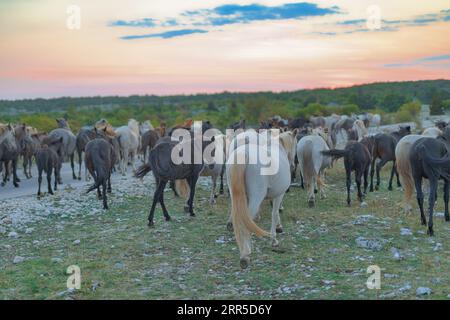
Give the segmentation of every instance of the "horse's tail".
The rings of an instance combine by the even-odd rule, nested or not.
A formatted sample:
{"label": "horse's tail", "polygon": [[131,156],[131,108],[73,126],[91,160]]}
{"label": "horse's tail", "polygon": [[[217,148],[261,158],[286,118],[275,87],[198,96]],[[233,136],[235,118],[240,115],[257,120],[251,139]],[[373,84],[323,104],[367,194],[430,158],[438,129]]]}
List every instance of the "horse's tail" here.
{"label": "horse's tail", "polygon": [[312,156],[313,149],[313,145],[311,141],[306,141],[303,151],[302,156],[302,173],[306,182],[309,184],[313,183],[314,179],[316,175],[314,166],[314,162]]}
{"label": "horse's tail", "polygon": [[330,149],[332,150],[325,150],[320,152],[323,154],[323,155],[332,157],[336,159],[338,159],[344,157],[348,154],[348,150]]}
{"label": "horse's tail", "polygon": [[244,243],[242,237],[250,232],[254,233],[259,237],[271,235],[268,232],[260,228],[253,220],[250,216],[250,212],[248,206],[245,178],[245,164],[234,164],[230,166],[230,169],[231,203],[232,201],[231,213],[232,221],[236,240],[241,251],[243,250]]}
{"label": "horse's tail", "polygon": [[414,191],[415,186],[414,185],[414,180],[412,175],[411,162],[410,164],[409,154],[407,146],[410,148],[410,145],[400,144],[396,150],[396,168],[399,175],[400,181],[404,190],[404,200],[405,210],[408,211],[411,209],[411,201]]}
{"label": "horse's tail", "polygon": [[134,176],[136,177],[134,178],[139,178],[141,179],[145,177],[152,169],[150,163],[146,163],[138,168]]}
{"label": "horse's tail", "polygon": [[190,193],[190,187],[186,179],[181,179],[183,180],[175,180],[175,188],[178,194],[180,194],[183,198],[187,199],[189,197]]}
{"label": "horse's tail", "polygon": [[442,158],[438,158],[431,155],[428,151],[426,146],[422,145],[421,149],[421,153],[423,160],[427,166],[429,166],[436,175],[437,176],[442,176],[446,179],[450,179],[450,153],[448,153],[444,156]]}
{"label": "horse's tail", "polygon": [[103,183],[107,181],[106,180],[108,176],[107,171],[104,165],[102,165],[103,161],[100,157],[99,155],[94,153],[91,157],[97,157],[97,159],[93,159],[93,163],[97,164],[96,165],[95,170],[96,171],[95,184],[90,187],[89,188],[86,193],[89,193],[103,185]]}

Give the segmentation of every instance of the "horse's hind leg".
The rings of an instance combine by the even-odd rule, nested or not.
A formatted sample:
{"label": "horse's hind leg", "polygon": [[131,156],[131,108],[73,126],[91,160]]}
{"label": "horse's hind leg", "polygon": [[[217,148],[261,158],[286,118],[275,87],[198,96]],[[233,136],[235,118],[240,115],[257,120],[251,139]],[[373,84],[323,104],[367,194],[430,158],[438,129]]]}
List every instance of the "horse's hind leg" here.
{"label": "horse's hind leg", "polygon": [[38,168],[38,191],[37,196],[40,197],[42,193],[41,192],[42,176],[43,169],[42,168]]}
{"label": "horse's hind leg", "polygon": [[107,201],[107,183],[106,179],[104,179],[102,184],[103,198],[103,209],[107,210],[109,209]]}
{"label": "horse's hind leg", "polygon": [[360,169],[355,172],[355,178],[358,191],[358,200],[361,202],[363,202],[363,195],[361,189],[362,174],[363,174],[361,170]]}
{"label": "horse's hind leg", "polygon": [[57,182],[59,173],[58,170],[57,166],[55,166],[54,169],[54,188],[55,192],[57,189],[58,182],[57,184]]}
{"label": "horse's hind leg", "polygon": [[273,199],[272,216],[271,236],[272,238],[272,246],[278,246],[279,242],[276,238],[276,234],[282,232],[282,228],[281,221],[279,214],[279,211],[283,198],[284,195],[282,195],[278,197]]}
{"label": "horse's hind leg", "polygon": [[367,194],[368,182],[369,167],[368,165],[365,169],[364,174],[364,192],[365,196]]}
{"label": "horse's hind leg", "polygon": [[29,177],[32,178],[32,166],[33,158],[31,155],[29,158],[29,166],[28,171],[29,169],[28,173],[29,171]]}
{"label": "horse's hind leg", "polygon": [[220,187],[219,194],[222,195],[224,194],[224,179],[225,165],[222,165],[222,167],[220,175]]}
{"label": "horse's hind leg", "polygon": [[374,191],[373,182],[374,175],[375,171],[375,164],[376,158],[374,157],[371,163],[370,168],[370,187],[369,191],[372,192]]}
{"label": "horse's hind leg", "polygon": [[13,183],[14,187],[18,188],[20,180],[17,175],[17,160],[18,160],[17,158],[12,161],[12,163]]}
{"label": "horse's hind leg", "polygon": [[217,183],[217,179],[218,177],[215,173],[211,176],[212,184],[212,188],[210,196],[210,204],[212,205],[216,204],[216,199],[217,197],[215,193]]}
{"label": "horse's hind leg", "polygon": [[156,206],[156,205],[159,201],[161,193],[164,192],[164,185],[160,179],[157,179],[157,187],[155,191],[153,199],[152,204],[148,218],[148,226],[150,227],[154,226],[154,213]]}
{"label": "horse's hind leg", "polygon": [[78,155],[79,169],[78,180],[81,180],[81,172],[82,168],[81,170],[82,164],[82,151],[79,150],[77,151]]}
{"label": "horse's hind leg", "polygon": [[429,205],[429,214],[428,229],[427,233],[430,237],[434,235],[433,226],[433,211],[436,199],[436,196],[438,184],[438,179],[434,177],[430,177],[429,181],[430,183]]}
{"label": "horse's hind leg", "polygon": [[28,171],[28,158],[25,154],[23,157],[23,168],[24,174],[27,179],[30,179],[29,175],[27,169]]}
{"label": "horse's hind leg", "polygon": [[393,165],[391,171],[389,183],[388,188],[389,191],[392,191],[393,189],[392,184],[395,172],[396,172],[395,167],[395,162],[394,160]]}
{"label": "horse's hind leg", "polygon": [[77,177],[75,173],[75,168],[74,159],[75,153],[73,152],[70,157],[72,172],[74,181],[75,180],[77,180]]}
{"label": "horse's hind leg", "polygon": [[190,194],[188,202],[190,216],[194,217],[195,215],[194,211],[193,210],[193,205],[195,193],[195,189],[198,178],[198,175],[194,174],[194,175],[190,177],[189,182],[190,190]]}
{"label": "horse's hind leg", "polygon": [[445,213],[445,221],[450,221],[449,208],[449,196],[450,182],[449,180],[445,180],[444,183],[444,195]]}
{"label": "horse's hind leg", "polygon": [[375,190],[379,190],[380,184],[380,172],[383,167],[386,163],[387,161],[384,159],[382,159],[376,166],[376,176],[377,180],[376,183]]}
{"label": "horse's hind leg", "polygon": [[426,225],[426,220],[423,207],[424,197],[422,189],[422,177],[415,176],[414,179],[415,180],[416,194],[419,207],[421,216],[421,221],[422,225]]}
{"label": "horse's hind leg", "polygon": [[48,193],[52,195],[54,194],[52,188],[51,180],[52,172],[52,168],[48,168],[47,175],[48,192]]}
{"label": "horse's hind leg", "polygon": [[347,198],[347,205],[350,206],[351,206],[351,170],[346,169],[346,180]]}
{"label": "horse's hind leg", "polygon": [[402,187],[400,180],[399,174],[397,168],[397,163],[395,160],[394,165],[397,182],[397,187],[400,187],[398,188]]}
{"label": "horse's hind leg", "polygon": [[[159,198],[159,202],[162,208],[163,214],[166,221],[170,221],[171,219],[171,218],[168,212],[164,202],[164,192],[161,192]],[[163,185],[162,190],[164,190],[167,183],[167,181],[162,181]]]}

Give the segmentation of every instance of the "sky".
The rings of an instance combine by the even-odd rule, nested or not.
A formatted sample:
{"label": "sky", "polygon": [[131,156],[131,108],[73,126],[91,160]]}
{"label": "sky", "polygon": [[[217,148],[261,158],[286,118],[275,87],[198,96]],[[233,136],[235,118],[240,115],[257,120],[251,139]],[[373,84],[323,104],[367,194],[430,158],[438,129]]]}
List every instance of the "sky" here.
{"label": "sky", "polygon": [[450,79],[450,0],[411,1],[407,0],[338,0],[334,1],[314,0],[309,1],[269,0],[60,0],[0,0],[0,99],[46,98],[68,96],[155,94],[159,95],[221,92],[281,91],[327,87],[333,88],[373,82],[437,79]]}

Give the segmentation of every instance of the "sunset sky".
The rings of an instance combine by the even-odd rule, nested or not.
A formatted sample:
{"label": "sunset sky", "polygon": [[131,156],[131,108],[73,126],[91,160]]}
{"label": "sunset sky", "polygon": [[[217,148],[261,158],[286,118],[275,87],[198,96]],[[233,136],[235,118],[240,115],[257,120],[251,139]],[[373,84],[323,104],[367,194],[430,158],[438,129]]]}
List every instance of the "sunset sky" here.
{"label": "sunset sky", "polygon": [[[415,1],[399,0],[347,0],[325,1],[253,0],[247,1],[195,0],[0,0],[0,99],[12,99],[44,97],[107,95],[208,93],[226,91],[291,90],[320,87],[336,87],[380,81],[412,80],[450,78],[450,0]],[[77,5],[81,10],[81,29],[70,30],[67,26],[67,20],[72,17],[66,10],[71,5]],[[381,29],[367,28],[371,25],[373,12],[367,9],[374,4],[381,10]]]}

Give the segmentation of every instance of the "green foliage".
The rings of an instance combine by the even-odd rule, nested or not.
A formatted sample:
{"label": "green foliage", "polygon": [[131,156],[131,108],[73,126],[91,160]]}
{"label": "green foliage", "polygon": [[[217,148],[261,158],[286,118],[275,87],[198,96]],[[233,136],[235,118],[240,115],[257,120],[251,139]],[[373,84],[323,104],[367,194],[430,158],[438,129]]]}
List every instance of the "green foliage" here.
{"label": "green foliage", "polygon": [[403,104],[400,108],[395,114],[395,118],[394,116],[396,122],[417,122],[420,114],[421,107],[420,103],[416,102],[408,102],[410,103]]}
{"label": "green foliage", "polygon": [[368,112],[381,113],[384,123],[397,119],[410,120],[417,116],[409,110],[399,108],[412,100],[431,105],[432,113],[441,113],[443,109],[448,110],[450,103],[450,80],[435,80],[429,81],[377,83],[346,88],[305,90],[290,92],[231,93],[227,92],[211,95],[202,94],[158,97],[150,95],[122,97],[115,96],[101,97],[42,99],[35,99],[11,101],[0,101],[0,122],[25,122],[42,130],[48,131],[57,126],[53,118],[66,116],[74,132],[82,126],[91,125],[101,118],[106,118],[114,126],[125,125],[130,117],[140,121],[150,120],[157,127],[162,120],[169,126],[181,123],[188,118],[209,120],[216,126],[222,129],[244,117],[249,125],[257,125],[259,121],[274,115],[279,115],[284,118],[290,118],[298,116],[325,116],[333,113],[349,115],[353,113]]}

